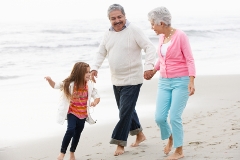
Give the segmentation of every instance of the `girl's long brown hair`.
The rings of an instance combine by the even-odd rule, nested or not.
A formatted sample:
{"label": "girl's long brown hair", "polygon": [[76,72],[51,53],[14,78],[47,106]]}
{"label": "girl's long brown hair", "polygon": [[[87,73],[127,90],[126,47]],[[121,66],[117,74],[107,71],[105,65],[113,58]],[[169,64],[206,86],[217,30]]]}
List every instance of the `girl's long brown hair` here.
{"label": "girl's long brown hair", "polygon": [[69,99],[71,98],[71,94],[69,88],[70,83],[73,82],[74,82],[74,86],[75,85],[77,90],[78,90],[80,86],[85,86],[85,81],[84,77],[87,72],[87,68],[90,67],[89,64],[88,64],[84,62],[76,62],[74,66],[70,75],[63,81],[64,83],[63,87],[63,91],[66,97]]}

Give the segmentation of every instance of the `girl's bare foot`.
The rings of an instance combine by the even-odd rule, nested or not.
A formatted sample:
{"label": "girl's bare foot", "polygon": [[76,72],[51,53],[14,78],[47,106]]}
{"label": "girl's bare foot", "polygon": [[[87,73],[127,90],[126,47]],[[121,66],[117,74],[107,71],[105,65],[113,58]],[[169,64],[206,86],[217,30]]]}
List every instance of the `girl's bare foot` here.
{"label": "girl's bare foot", "polygon": [[169,154],[169,153],[171,150],[173,143],[172,134],[169,138],[168,142],[164,149],[164,152],[166,155]]}
{"label": "girl's bare foot", "polygon": [[63,159],[65,155],[66,154],[60,153],[58,157],[57,156],[57,160],[63,160]]}
{"label": "girl's bare foot", "polygon": [[123,154],[124,152],[124,147],[119,145],[118,145],[116,150],[114,154],[114,156],[118,156]]}
{"label": "girl's bare foot", "polygon": [[75,157],[74,152],[70,152],[70,160],[76,160]]}
{"label": "girl's bare foot", "polygon": [[134,147],[138,146],[139,144],[145,140],[146,140],[146,138],[144,134],[142,133],[144,132],[140,132],[136,135],[136,139],[135,143],[132,143],[131,146]]}

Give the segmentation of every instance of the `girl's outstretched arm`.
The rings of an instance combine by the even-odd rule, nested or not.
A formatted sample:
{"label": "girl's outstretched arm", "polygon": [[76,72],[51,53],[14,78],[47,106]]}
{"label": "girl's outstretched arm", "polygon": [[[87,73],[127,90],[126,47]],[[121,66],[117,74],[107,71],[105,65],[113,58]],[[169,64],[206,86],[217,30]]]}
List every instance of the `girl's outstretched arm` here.
{"label": "girl's outstretched arm", "polygon": [[45,77],[44,77],[48,82],[51,87],[54,88],[55,84],[55,82],[50,78],[52,77],[47,76]]}

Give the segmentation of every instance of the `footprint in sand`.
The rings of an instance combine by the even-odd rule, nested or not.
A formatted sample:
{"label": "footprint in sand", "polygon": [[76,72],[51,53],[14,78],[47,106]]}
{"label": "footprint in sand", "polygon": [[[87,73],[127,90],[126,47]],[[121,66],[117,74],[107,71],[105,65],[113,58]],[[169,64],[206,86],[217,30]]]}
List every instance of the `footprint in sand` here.
{"label": "footprint in sand", "polygon": [[194,146],[204,143],[202,142],[196,141],[197,142],[192,142],[188,143],[191,145],[195,145]]}
{"label": "footprint in sand", "polygon": [[240,130],[240,126],[239,128],[235,127],[231,129],[234,130]]}
{"label": "footprint in sand", "polygon": [[152,126],[148,126],[145,128],[152,128]]}
{"label": "footprint in sand", "polygon": [[100,146],[103,144],[100,142],[95,145],[92,147]]}
{"label": "footprint in sand", "polygon": [[239,143],[235,143],[235,144],[229,146],[229,149],[236,148],[238,148],[237,144]]}
{"label": "footprint in sand", "polygon": [[187,124],[193,121],[190,120],[182,123],[185,124]]}
{"label": "footprint in sand", "polygon": [[217,145],[222,143],[220,142],[213,142],[215,143],[211,143],[206,146],[213,145]]}

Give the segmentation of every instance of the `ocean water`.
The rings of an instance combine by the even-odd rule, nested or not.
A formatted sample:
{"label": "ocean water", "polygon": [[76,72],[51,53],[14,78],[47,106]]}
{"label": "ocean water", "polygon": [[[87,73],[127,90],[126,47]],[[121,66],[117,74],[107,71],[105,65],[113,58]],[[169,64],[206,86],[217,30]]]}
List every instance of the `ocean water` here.
{"label": "ocean water", "polygon": [[[68,76],[75,62],[80,61],[84,61],[91,64],[94,54],[97,50],[103,34],[110,26],[110,24],[107,19],[95,19],[93,20],[59,21],[49,22],[27,22],[17,23],[11,22],[0,23],[0,98],[0,147],[5,147],[11,143],[16,143],[17,141],[32,140],[40,137],[49,136],[53,136],[60,132],[63,134],[66,128],[55,123],[56,108],[58,101],[58,91],[51,89],[44,79],[44,76],[50,76],[56,81],[60,81]],[[231,16],[227,17],[176,17],[172,23],[173,27],[185,31],[189,38],[193,53],[196,63],[197,75],[240,74],[240,47],[239,43],[240,35],[240,16]],[[146,34],[157,48],[158,38],[151,29],[148,21],[143,19],[128,20],[143,29]],[[97,84],[102,92],[107,87],[111,87],[107,60],[105,60],[99,72],[104,79]],[[106,108],[102,108],[99,112],[106,112]],[[110,98],[103,92],[102,97]],[[116,108],[107,111],[113,111],[117,114]],[[110,119],[110,116],[106,121]]]}

